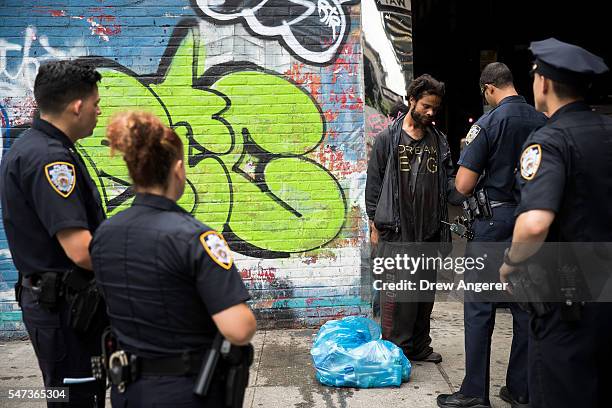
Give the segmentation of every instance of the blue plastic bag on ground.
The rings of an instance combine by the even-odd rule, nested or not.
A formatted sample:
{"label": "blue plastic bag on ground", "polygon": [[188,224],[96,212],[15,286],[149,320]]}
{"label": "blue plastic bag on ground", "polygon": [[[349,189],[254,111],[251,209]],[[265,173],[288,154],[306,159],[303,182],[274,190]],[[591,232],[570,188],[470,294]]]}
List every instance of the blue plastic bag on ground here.
{"label": "blue plastic bag on ground", "polygon": [[382,339],[380,327],[373,320],[362,317],[353,316],[338,320],[329,321],[322,326],[316,336],[311,352],[316,372],[316,378],[321,383],[328,386],[365,388],[395,386],[400,386],[402,382],[408,381],[411,373],[411,365],[400,348],[388,341]]}

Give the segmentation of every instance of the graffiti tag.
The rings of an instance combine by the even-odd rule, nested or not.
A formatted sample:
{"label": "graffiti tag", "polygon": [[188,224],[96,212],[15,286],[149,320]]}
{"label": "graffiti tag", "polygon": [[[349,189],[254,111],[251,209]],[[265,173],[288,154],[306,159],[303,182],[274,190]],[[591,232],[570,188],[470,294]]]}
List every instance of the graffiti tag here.
{"label": "graffiti tag", "polygon": [[317,64],[328,64],[335,58],[350,28],[350,19],[346,5],[357,2],[354,0],[218,0],[192,0],[195,10],[200,12],[203,17],[221,24],[232,24],[240,22],[255,36],[272,39],[276,39],[297,58],[305,62]]}
{"label": "graffiti tag", "polygon": [[236,67],[219,65],[203,73],[205,56],[197,25],[185,25],[175,30],[157,75],[138,76],[126,68],[107,60],[97,61],[104,78],[99,89],[103,114],[92,136],[80,141],[80,150],[87,159],[89,169],[102,195],[107,212],[111,215],[127,207],[133,195],[125,166],[120,157],[112,157],[104,139],[104,129],[110,116],[115,112],[127,109],[147,110],[164,119],[181,137],[185,146],[185,162],[188,166],[188,189],[179,203],[203,222],[223,233],[234,251],[257,257],[277,257],[310,250],[324,246],[338,235],[346,217],[346,206],[344,194],[338,182],[327,169],[312,158],[325,133],[325,120],[320,108],[311,96],[295,84],[275,73],[241,63]]}

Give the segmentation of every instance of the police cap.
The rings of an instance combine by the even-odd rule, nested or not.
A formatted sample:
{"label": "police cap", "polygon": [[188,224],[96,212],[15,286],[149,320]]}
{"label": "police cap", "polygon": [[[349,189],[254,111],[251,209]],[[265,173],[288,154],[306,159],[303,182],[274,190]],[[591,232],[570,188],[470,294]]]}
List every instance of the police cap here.
{"label": "police cap", "polygon": [[564,83],[578,85],[589,83],[594,75],[598,75],[607,72],[609,69],[602,58],[578,46],[560,41],[554,38],[550,38],[545,40],[532,42],[529,47],[535,58],[535,60],[532,71],[540,74],[554,81]]}

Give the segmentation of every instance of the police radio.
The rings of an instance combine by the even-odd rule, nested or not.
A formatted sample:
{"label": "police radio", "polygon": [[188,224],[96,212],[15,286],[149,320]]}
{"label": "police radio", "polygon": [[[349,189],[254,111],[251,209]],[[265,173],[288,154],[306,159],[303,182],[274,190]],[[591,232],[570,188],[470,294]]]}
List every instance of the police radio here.
{"label": "police radio", "polygon": [[470,240],[474,239],[474,232],[468,227],[464,223],[463,217],[456,217],[454,223],[450,223],[442,220],[441,222],[449,226],[450,231],[458,235],[463,238]]}
{"label": "police radio", "polygon": [[463,215],[456,217],[453,223],[443,221],[441,222],[449,226],[450,231],[460,236],[469,240],[473,240],[475,235],[472,226],[475,219],[491,219],[493,214],[491,204],[485,189],[481,189],[475,192],[474,196],[469,197],[462,202]]}

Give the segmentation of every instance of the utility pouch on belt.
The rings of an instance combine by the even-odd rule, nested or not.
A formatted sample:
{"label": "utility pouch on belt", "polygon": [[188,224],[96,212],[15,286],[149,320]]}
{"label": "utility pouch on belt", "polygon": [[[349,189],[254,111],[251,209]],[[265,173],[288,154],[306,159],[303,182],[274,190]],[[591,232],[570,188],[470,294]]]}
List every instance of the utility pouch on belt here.
{"label": "utility pouch on belt", "polygon": [[[245,391],[248,384],[249,374],[249,368],[253,361],[254,350],[251,344],[244,346],[237,346],[231,345],[218,331],[214,340],[202,364],[194,386],[194,394],[201,396],[206,396],[213,376],[221,376],[225,372],[225,396],[224,407],[229,408],[242,408]],[[222,359],[222,364],[218,364],[220,359]]]}
{"label": "utility pouch on belt", "polygon": [[119,392],[123,393],[128,385],[139,378],[140,364],[136,355],[132,355],[119,348],[117,339],[112,331],[111,327],[107,327],[102,335],[101,342],[102,355],[98,356],[93,356],[91,360],[93,376],[99,381],[105,381],[108,377],[108,383],[116,386]]}
{"label": "utility pouch on belt", "polygon": [[95,283],[95,281],[90,273],[80,269],[74,269],[65,274],[64,281],[66,297],[70,305],[70,313],[69,324],[71,328],[78,332],[84,332],[88,330],[100,304],[101,296]]}
{"label": "utility pouch on belt", "polygon": [[36,277],[32,279],[31,291],[32,291],[33,300],[43,308],[52,311],[56,309],[60,295],[60,280],[58,274],[54,272],[49,272],[45,273],[39,274]]}
{"label": "utility pouch on belt", "polygon": [[248,384],[249,376],[249,368],[253,361],[254,351],[253,347],[250,343],[245,346],[236,346],[232,345],[230,351],[223,357],[228,366],[226,375],[225,406],[229,408],[239,408],[243,406],[244,395]]}
{"label": "utility pouch on belt", "polygon": [[518,300],[517,302],[522,309],[535,316],[539,317],[547,314],[552,310],[551,303],[544,301],[550,298],[550,288],[547,276],[546,270],[539,265],[535,264],[529,264],[529,265],[510,275],[508,278],[512,286],[513,296]]}

